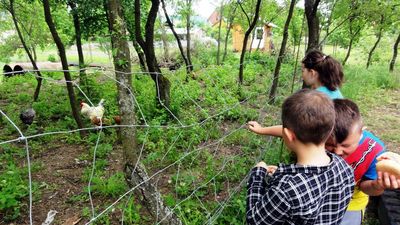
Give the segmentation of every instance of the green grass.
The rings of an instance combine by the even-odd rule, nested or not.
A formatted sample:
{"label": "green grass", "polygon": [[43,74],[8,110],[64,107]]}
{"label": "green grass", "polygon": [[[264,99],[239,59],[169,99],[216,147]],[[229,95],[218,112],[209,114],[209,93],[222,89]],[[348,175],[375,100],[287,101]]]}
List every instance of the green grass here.
{"label": "green grass", "polygon": [[[246,61],[244,84],[239,94],[237,87],[237,55],[230,54],[227,63],[222,66],[209,65],[201,70],[197,65],[195,73],[196,79],[185,82],[185,72],[182,68],[176,72],[163,71],[171,82],[171,111],[178,116],[181,123],[190,126],[182,129],[140,128],[136,129],[136,140],[139,147],[144,143],[142,161],[151,174],[172,164],[177,163],[166,171],[163,178],[169,180],[161,189],[167,205],[174,207],[177,202],[184,201],[174,210],[186,224],[196,224],[205,222],[212,216],[206,212],[212,212],[219,206],[214,195],[227,196],[227,187],[236,187],[255,163],[257,159],[263,159],[269,164],[275,164],[282,161],[289,162],[291,158],[279,139],[274,139],[270,142],[266,138],[238,128],[250,120],[258,120],[262,108],[267,117],[261,118],[265,125],[279,124],[280,105],[285,97],[289,95],[293,71],[294,59],[287,57],[281,71],[277,101],[275,105],[267,105],[266,93],[270,86],[275,57],[254,53]],[[400,88],[397,75],[389,74],[385,63],[373,65],[368,71],[357,61],[351,61],[345,68],[346,82],[341,90],[345,96],[353,100],[360,106],[365,122],[379,128],[383,139],[399,143],[398,128],[394,125],[400,123],[395,115],[390,113],[399,106],[387,107],[398,103],[393,94]],[[17,115],[21,109],[32,105],[38,115],[34,124],[24,132],[29,135],[45,132],[76,129],[76,125],[71,116],[69,103],[64,85],[58,85],[45,80],[38,102],[32,104],[31,96],[37,82],[31,74],[24,77],[15,77],[2,81],[0,91],[0,101],[11,101],[1,107],[19,127],[23,127]],[[116,133],[112,130],[110,134],[103,134],[96,156],[97,158],[92,190],[95,196],[101,198],[116,198],[128,189],[122,173],[106,173],[105,170],[110,167],[109,156],[115,152]],[[133,82],[135,97],[140,106],[141,112],[136,106],[136,115],[138,123],[144,123],[143,115],[147,123],[154,126],[164,125],[171,126],[180,126],[179,122],[171,118],[167,112],[156,108],[154,83],[151,78],[145,75],[133,75]],[[106,99],[106,118],[110,119],[118,113],[116,88],[114,81],[106,79],[101,72],[92,74],[88,97],[96,103],[101,97]],[[79,160],[91,161],[97,134],[91,134],[82,139],[76,134],[72,135],[47,136],[30,140],[33,155],[58,142],[88,146],[85,152],[80,155]],[[242,224],[245,217],[245,189],[232,196],[216,222],[218,224]],[[0,141],[12,139],[19,136],[16,131],[4,118],[0,122]],[[131,216],[133,224],[141,219],[142,206],[132,201],[127,207],[121,206]],[[216,52],[203,50],[194,61],[207,65],[213,62],[212,56]],[[15,144],[10,144],[15,151],[6,159],[13,164],[25,156],[23,150]],[[0,166],[0,172],[6,174],[10,171],[23,172],[27,168],[22,166],[12,168]],[[79,195],[68,200],[78,205],[87,202],[87,197]],[[39,59],[47,60],[48,56],[56,51],[52,48],[40,53]],[[11,201],[26,201],[26,195],[22,196],[16,191]],[[82,176],[84,183],[89,180],[92,167],[88,167]],[[61,80],[63,73],[44,73],[45,76]],[[110,223],[110,218],[106,214],[98,224]],[[89,216],[91,211],[87,208],[83,208],[82,216]],[[108,57],[99,58],[96,62],[109,63]],[[388,113],[379,113],[379,106],[385,106]],[[17,208],[14,204],[5,209],[14,212]],[[21,183],[26,184],[26,176],[21,176]],[[79,100],[85,100],[82,94],[77,94]],[[69,60],[74,61],[76,56],[69,55]],[[237,104],[247,98],[244,104]],[[338,55],[343,54],[343,50],[339,50]],[[4,146],[0,146],[0,152],[4,150]],[[15,60],[24,60],[16,56]],[[38,190],[34,195],[39,196]],[[300,88],[297,83],[295,89]]]}

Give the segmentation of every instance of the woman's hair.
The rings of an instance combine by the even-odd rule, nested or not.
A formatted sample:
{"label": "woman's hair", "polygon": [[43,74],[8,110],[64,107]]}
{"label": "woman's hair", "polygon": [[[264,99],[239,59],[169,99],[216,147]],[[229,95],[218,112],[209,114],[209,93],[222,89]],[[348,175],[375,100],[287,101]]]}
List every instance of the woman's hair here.
{"label": "woman's hair", "polygon": [[318,72],[320,82],[330,90],[334,91],[340,87],[343,81],[344,74],[343,73],[343,69],[340,63],[335,59],[317,50],[312,50],[307,53],[302,62],[305,68],[314,70]]}

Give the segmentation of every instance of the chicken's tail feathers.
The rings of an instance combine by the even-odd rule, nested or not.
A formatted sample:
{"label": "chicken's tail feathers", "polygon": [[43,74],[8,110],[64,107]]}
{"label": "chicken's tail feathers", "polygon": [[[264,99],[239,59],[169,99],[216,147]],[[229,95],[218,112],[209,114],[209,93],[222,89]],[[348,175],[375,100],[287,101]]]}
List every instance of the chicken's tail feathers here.
{"label": "chicken's tail feathers", "polygon": [[105,100],[103,99],[101,99],[98,105],[101,106],[103,106]]}

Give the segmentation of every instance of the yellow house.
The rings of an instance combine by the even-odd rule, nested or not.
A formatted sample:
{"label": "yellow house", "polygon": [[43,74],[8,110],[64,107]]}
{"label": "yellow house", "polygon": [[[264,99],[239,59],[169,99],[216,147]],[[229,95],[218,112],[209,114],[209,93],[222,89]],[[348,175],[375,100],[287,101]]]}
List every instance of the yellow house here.
{"label": "yellow house", "polygon": [[[247,49],[258,49],[264,52],[270,52],[275,50],[272,38],[272,28],[277,27],[274,23],[266,23],[261,27],[255,27],[255,36],[253,40],[252,35],[250,35],[247,45]],[[237,52],[242,51],[245,31],[239,24],[233,24],[231,28],[232,35],[232,39],[233,51]],[[214,11],[207,20],[213,28],[219,26],[219,22],[221,18],[218,11]],[[222,19],[222,27],[227,27]]]}
{"label": "yellow house", "polygon": [[[213,12],[207,20],[211,25],[214,28],[219,26],[219,22],[221,18],[219,12],[217,11],[213,11]],[[224,20],[222,20],[221,23],[221,27],[226,27],[226,24]]]}
{"label": "yellow house", "polygon": [[[278,27],[274,24],[270,23],[266,23],[261,27],[255,27],[255,35],[254,40],[252,37],[252,35],[250,35],[247,45],[246,49],[258,49],[264,52],[271,51],[275,50],[274,45],[272,39],[272,28],[274,27]],[[233,51],[242,51],[245,31],[239,24],[234,24],[232,27],[232,31]]]}

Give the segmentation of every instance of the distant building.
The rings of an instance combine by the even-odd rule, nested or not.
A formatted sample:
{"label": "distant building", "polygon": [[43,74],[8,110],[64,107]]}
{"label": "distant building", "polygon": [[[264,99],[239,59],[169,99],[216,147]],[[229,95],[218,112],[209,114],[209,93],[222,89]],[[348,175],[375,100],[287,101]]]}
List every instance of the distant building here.
{"label": "distant building", "polygon": [[[274,51],[275,49],[272,38],[272,28],[278,27],[272,23],[266,23],[261,27],[255,27],[255,35],[254,40],[251,34],[247,46],[248,49],[258,49],[262,51]],[[243,47],[244,36],[245,30],[238,24],[233,24],[231,30],[232,28],[232,39],[233,51],[237,52],[238,51],[242,51]],[[215,10],[210,16],[207,21],[209,22],[212,27],[218,26],[221,18],[219,12]],[[222,27],[227,27],[222,19]],[[252,38],[253,42],[251,43]]]}
{"label": "distant building", "polygon": [[[207,37],[205,33],[202,29],[198,28],[195,28],[190,30],[190,34],[193,48],[197,41],[201,44],[208,46],[215,46],[217,45],[217,41],[211,37]],[[181,42],[183,48],[184,46],[184,49],[187,45],[187,32],[186,28],[174,28],[175,31]],[[168,29],[166,33],[169,35],[173,35],[172,30]]]}
{"label": "distant building", "polygon": [[[254,40],[251,34],[249,40],[247,44],[247,48],[250,49],[258,49],[265,52],[268,51],[274,51],[275,49],[272,38],[272,28],[277,27],[275,24],[271,23],[265,23],[263,27],[255,27],[255,32],[253,32],[255,35]],[[233,31],[232,32],[233,51],[242,51],[243,47],[244,36],[245,30],[238,24],[234,24],[232,27]],[[253,39],[253,42],[250,41]]]}
{"label": "distant building", "polygon": [[[207,22],[211,24],[212,27],[216,27],[219,26],[219,22],[221,18],[219,12],[215,10],[210,16],[207,20]],[[221,26],[224,27],[225,23],[222,19]]]}

